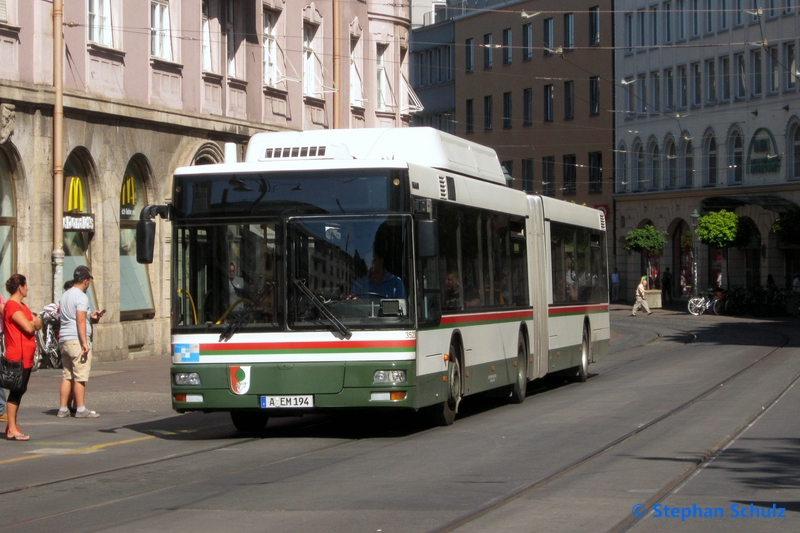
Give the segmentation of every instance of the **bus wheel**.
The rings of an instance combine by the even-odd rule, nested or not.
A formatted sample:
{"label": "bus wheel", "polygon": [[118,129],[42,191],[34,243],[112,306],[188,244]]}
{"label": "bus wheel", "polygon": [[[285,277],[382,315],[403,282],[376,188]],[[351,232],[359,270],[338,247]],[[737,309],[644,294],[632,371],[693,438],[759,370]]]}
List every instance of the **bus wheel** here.
{"label": "bus wheel", "polygon": [[525,340],[521,332],[518,339],[516,374],[516,379],[511,387],[511,391],[509,399],[510,403],[515,404],[521,404],[525,400],[527,388],[527,357]]}
{"label": "bus wheel", "polygon": [[590,348],[588,330],[584,328],[581,346],[581,360],[580,364],[576,369],[573,380],[577,382],[585,382],[588,377],[588,371]]}
{"label": "bus wheel", "polygon": [[460,363],[455,345],[450,345],[449,352],[449,358],[447,371],[448,387],[448,396],[446,401],[431,407],[432,420],[435,425],[442,426],[448,426],[453,424],[461,398],[462,393],[461,388],[461,374]]}
{"label": "bus wheel", "polygon": [[230,413],[232,421],[237,430],[246,433],[250,433],[262,431],[266,427],[268,420],[268,414],[259,411],[249,410],[232,410]]}

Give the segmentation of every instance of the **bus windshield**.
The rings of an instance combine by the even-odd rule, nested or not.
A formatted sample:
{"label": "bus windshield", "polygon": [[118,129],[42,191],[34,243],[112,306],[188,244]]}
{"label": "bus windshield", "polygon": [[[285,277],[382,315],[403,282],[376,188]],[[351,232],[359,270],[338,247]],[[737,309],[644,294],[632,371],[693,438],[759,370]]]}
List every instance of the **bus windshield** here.
{"label": "bus windshield", "polygon": [[227,338],[241,332],[308,330],[326,330],[335,331],[380,328],[408,328],[413,326],[411,243],[411,217],[407,215],[325,215],[321,216],[276,217],[245,223],[201,223],[184,220],[176,223],[174,299],[172,316],[174,332],[217,332]]}

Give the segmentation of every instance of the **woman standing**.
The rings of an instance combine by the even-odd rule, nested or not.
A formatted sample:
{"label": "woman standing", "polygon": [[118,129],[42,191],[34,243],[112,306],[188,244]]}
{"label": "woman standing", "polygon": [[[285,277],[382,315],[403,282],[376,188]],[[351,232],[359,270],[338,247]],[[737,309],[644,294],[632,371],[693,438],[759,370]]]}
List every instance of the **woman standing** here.
{"label": "woman standing", "polygon": [[6,430],[6,439],[17,441],[27,441],[31,438],[22,432],[17,424],[17,414],[21,399],[26,391],[33,365],[34,354],[36,349],[34,332],[43,326],[39,317],[34,317],[29,308],[21,301],[27,296],[28,288],[25,276],[18,274],[14,274],[6,282],[6,289],[11,295],[5,306],[3,317],[5,332],[6,354],[7,361],[23,362],[23,377],[20,389],[10,391],[7,401],[7,410],[8,420]]}

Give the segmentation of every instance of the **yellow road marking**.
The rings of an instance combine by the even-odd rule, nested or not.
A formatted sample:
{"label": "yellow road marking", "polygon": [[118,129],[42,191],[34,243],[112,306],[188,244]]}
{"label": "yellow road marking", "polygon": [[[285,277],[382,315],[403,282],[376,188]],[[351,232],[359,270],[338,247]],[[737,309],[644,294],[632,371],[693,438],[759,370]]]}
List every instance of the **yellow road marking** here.
{"label": "yellow road marking", "polygon": [[[137,438],[94,445],[84,448],[66,451],[58,456],[74,454],[81,454],[90,453],[108,447],[132,443],[157,438],[154,436],[147,436]],[[50,454],[38,454],[34,455],[30,455],[4,460],[0,461],[0,465],[12,463],[26,460],[44,457],[54,457]]]}

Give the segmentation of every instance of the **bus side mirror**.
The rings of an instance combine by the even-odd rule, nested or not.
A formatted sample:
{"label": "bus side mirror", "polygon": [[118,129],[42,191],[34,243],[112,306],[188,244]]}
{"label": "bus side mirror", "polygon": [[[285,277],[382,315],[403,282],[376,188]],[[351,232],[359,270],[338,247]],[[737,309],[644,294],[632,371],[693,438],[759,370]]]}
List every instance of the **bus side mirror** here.
{"label": "bus side mirror", "polygon": [[138,220],[136,228],[136,254],[137,262],[143,264],[151,264],[153,260],[156,224],[153,220]]}
{"label": "bus side mirror", "polygon": [[438,257],[439,253],[439,238],[438,221],[435,219],[418,219],[416,222],[416,232],[417,256],[423,258]]}

